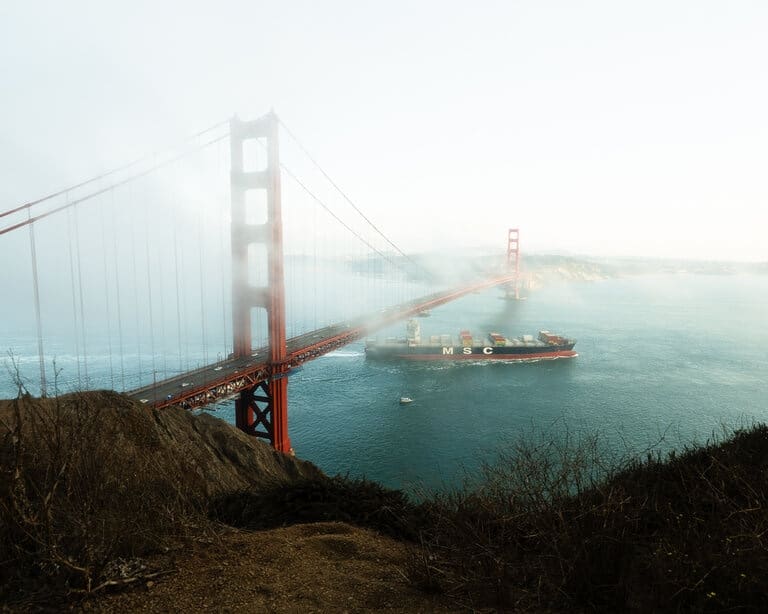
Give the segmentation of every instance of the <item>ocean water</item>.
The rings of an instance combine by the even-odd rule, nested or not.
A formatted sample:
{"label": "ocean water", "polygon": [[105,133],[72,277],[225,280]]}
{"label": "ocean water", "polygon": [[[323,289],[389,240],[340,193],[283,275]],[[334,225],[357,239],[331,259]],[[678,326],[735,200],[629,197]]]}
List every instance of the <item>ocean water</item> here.
{"label": "ocean water", "polygon": [[[515,336],[545,329],[577,339],[577,358],[530,363],[476,362],[377,362],[365,360],[362,340],[307,364],[289,378],[289,433],[297,456],[314,462],[328,473],[367,477],[389,486],[440,488],[455,483],[516,440],[531,433],[599,434],[604,443],[620,451],[641,451],[650,445],[669,450],[722,431],[768,418],[768,276],[658,275],[580,283],[565,283],[538,289],[522,301],[504,301],[498,288],[468,296],[433,311],[431,317],[420,319],[422,335],[452,334],[467,328],[477,335],[493,331]],[[6,336],[4,346],[16,347],[17,357],[29,368],[36,362],[31,340]],[[91,359],[90,376],[107,383],[105,359]],[[234,422],[232,401],[211,408],[215,416]],[[381,336],[404,336],[404,322],[377,334]],[[411,405],[399,405],[401,395],[415,399]],[[6,380],[3,397],[13,392]],[[92,342],[88,352],[103,352]]]}

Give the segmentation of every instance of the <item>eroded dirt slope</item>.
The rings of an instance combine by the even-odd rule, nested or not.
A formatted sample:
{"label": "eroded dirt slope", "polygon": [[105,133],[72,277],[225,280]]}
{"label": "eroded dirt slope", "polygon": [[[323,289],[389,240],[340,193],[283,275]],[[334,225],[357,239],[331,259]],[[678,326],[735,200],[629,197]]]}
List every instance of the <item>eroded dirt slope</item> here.
{"label": "eroded dirt slope", "polygon": [[106,612],[373,612],[455,612],[462,611],[440,596],[421,593],[408,583],[405,576],[408,560],[407,548],[401,543],[367,530],[340,523],[317,523],[300,525],[259,532],[232,531],[207,544],[198,544],[183,552],[174,553],[165,563],[166,568],[173,571],[130,591],[104,596],[84,607]]}

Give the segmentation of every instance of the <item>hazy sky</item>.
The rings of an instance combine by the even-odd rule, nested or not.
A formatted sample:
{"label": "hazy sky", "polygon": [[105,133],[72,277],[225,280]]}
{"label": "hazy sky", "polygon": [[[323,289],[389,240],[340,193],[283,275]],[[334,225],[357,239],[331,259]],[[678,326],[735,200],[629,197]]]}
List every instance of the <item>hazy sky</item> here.
{"label": "hazy sky", "polygon": [[768,260],[768,33],[768,2],[739,0],[456,2],[447,1],[147,2],[1,0],[0,5],[0,121],[0,211],[87,177],[198,131],[235,113],[250,119],[273,108],[359,206],[406,250],[463,245],[504,245],[506,227],[521,226],[523,249],[589,254]]}

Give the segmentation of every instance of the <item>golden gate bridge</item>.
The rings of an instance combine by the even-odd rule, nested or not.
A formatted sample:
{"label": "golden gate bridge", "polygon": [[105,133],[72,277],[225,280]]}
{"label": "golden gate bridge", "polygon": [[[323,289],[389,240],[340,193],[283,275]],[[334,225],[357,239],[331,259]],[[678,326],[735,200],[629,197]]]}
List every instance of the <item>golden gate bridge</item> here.
{"label": "golden gate bridge", "polygon": [[[362,212],[272,111],[256,120],[244,121],[236,117],[198,133],[179,147],[147,156],[83,182],[0,213],[0,246],[19,263],[27,252],[28,275],[20,264],[6,282],[7,296],[16,295],[16,310],[5,317],[8,323],[20,322],[9,343],[35,336],[40,396],[58,391],[64,380],[74,390],[110,386],[156,409],[177,405],[190,410],[235,397],[235,424],[246,433],[266,439],[280,452],[292,450],[288,434],[288,375],[300,365],[394,323],[479,290],[501,285],[517,298],[520,275],[518,229],[508,230],[505,264],[458,279],[439,277],[416,257],[406,254]],[[279,133],[283,129],[342,206],[334,207],[280,158]],[[293,199],[304,206],[284,214],[282,174],[292,179]],[[78,377],[61,378],[64,364]],[[16,364],[17,374],[31,363],[31,352],[24,365]],[[212,345],[221,350],[212,361]],[[292,250],[286,257],[286,234]],[[32,375],[23,372],[27,388]],[[291,262],[300,273],[291,273]]]}

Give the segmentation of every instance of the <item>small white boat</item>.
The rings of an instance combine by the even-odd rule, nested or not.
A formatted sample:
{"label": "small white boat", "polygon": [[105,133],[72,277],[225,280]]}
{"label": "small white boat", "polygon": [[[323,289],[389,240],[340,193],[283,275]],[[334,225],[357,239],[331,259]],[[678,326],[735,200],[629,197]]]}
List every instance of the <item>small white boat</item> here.
{"label": "small white boat", "polygon": [[409,397],[405,396],[403,396],[402,398],[401,396],[399,403],[402,405],[408,404],[413,402],[413,399]]}

